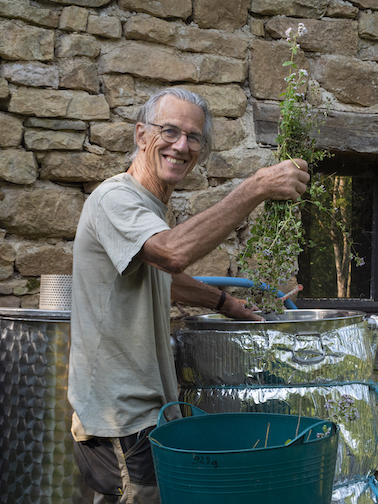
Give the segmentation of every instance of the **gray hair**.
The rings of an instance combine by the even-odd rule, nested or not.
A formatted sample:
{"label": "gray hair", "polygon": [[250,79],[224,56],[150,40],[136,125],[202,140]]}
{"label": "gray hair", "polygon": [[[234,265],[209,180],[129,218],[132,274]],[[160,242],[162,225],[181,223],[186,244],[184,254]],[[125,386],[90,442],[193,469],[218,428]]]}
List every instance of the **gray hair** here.
{"label": "gray hair", "polygon": [[[203,111],[205,117],[203,131],[202,133],[206,140],[206,144],[202,150],[198,160],[199,163],[206,161],[210,154],[212,149],[213,133],[213,124],[212,117],[207,100],[198,94],[182,88],[165,88],[152,96],[141,108],[137,116],[137,122],[141,122],[147,124],[154,122],[156,120],[157,108],[159,100],[165,96],[173,96],[177,98],[194,104],[200,107]],[[139,150],[134,133],[134,150],[128,157],[128,161],[134,161]]]}

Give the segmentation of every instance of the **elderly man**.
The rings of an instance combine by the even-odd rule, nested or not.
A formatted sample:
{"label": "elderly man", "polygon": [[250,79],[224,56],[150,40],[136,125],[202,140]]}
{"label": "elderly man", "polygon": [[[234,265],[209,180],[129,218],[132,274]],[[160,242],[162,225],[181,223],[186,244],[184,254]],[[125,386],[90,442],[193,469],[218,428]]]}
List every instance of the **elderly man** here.
{"label": "elderly man", "polygon": [[[155,95],[141,109],[135,131],[136,150],[129,170],[103,182],[86,201],[78,227],[74,248],[73,291],[71,324],[72,336],[69,375],[69,399],[74,410],[72,429],[76,458],[86,481],[96,492],[96,503],[155,504],[159,502],[147,434],[156,424],[158,412],[163,404],[177,400],[177,387],[174,362],[170,344],[170,300],[217,310],[230,317],[241,319],[259,319],[252,309],[244,307],[239,301],[215,288],[196,281],[184,273],[187,267],[217,247],[257,205],[266,199],[297,199],[305,190],[309,177],[304,160],[286,161],[274,166],[260,169],[256,174],[244,181],[220,202],[172,229],[166,223],[167,203],[176,185],[190,173],[198,161],[204,161],[211,150],[212,121],[206,102],[199,96],[182,89],[170,88]],[[177,418],[181,412],[171,407],[170,418]]]}

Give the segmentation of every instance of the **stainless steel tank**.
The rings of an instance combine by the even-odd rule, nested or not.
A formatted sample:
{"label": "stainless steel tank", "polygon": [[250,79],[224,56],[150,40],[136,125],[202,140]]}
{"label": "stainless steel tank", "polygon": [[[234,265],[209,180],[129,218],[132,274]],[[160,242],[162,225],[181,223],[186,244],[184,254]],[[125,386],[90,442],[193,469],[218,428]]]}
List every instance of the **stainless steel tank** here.
{"label": "stainless steel tank", "polygon": [[93,494],[84,484],[74,459],[70,425],[72,411],[67,399],[67,374],[69,350],[70,324],[70,311],[8,309],[0,307],[1,359],[0,382],[0,402],[2,411],[0,419],[1,439],[0,445],[1,455],[1,485],[0,489],[1,501],[7,504],[86,504],[92,502]]}
{"label": "stainless steel tank", "polygon": [[377,386],[371,381],[377,344],[377,316],[367,318],[363,312],[332,310],[286,310],[284,314],[268,316],[266,322],[236,321],[217,314],[188,317],[183,319],[184,327],[175,331],[177,373],[180,386],[180,400],[193,404],[210,413],[250,411],[294,414],[328,419],[331,413],[328,405],[338,405],[340,400],[346,397],[350,399],[360,415],[354,421],[336,413],[334,420],[340,425],[340,438],[335,481],[335,488],[340,494],[342,486],[363,481],[374,472],[378,464],[378,427]]}

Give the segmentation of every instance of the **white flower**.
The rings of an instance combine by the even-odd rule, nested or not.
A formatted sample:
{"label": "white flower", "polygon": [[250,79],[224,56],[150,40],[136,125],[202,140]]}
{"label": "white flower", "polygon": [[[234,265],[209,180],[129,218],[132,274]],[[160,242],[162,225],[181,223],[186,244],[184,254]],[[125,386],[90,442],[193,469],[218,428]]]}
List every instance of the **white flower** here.
{"label": "white flower", "polygon": [[292,29],[290,26],[285,32],[286,37],[289,39],[290,39],[290,35],[292,31]]}
{"label": "white flower", "polygon": [[308,31],[303,23],[299,23],[298,26],[298,35],[301,36],[307,33],[308,33]]}
{"label": "white flower", "polygon": [[308,72],[304,69],[300,69],[299,72],[299,76],[308,77]]}

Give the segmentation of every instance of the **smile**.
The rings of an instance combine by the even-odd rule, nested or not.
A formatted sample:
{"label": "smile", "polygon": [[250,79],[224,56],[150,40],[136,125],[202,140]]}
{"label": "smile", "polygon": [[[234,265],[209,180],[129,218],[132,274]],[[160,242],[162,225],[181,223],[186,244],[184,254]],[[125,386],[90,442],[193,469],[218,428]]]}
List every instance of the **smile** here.
{"label": "smile", "polygon": [[173,157],[166,156],[167,161],[174,164],[181,165],[185,163],[185,160],[172,158]]}

